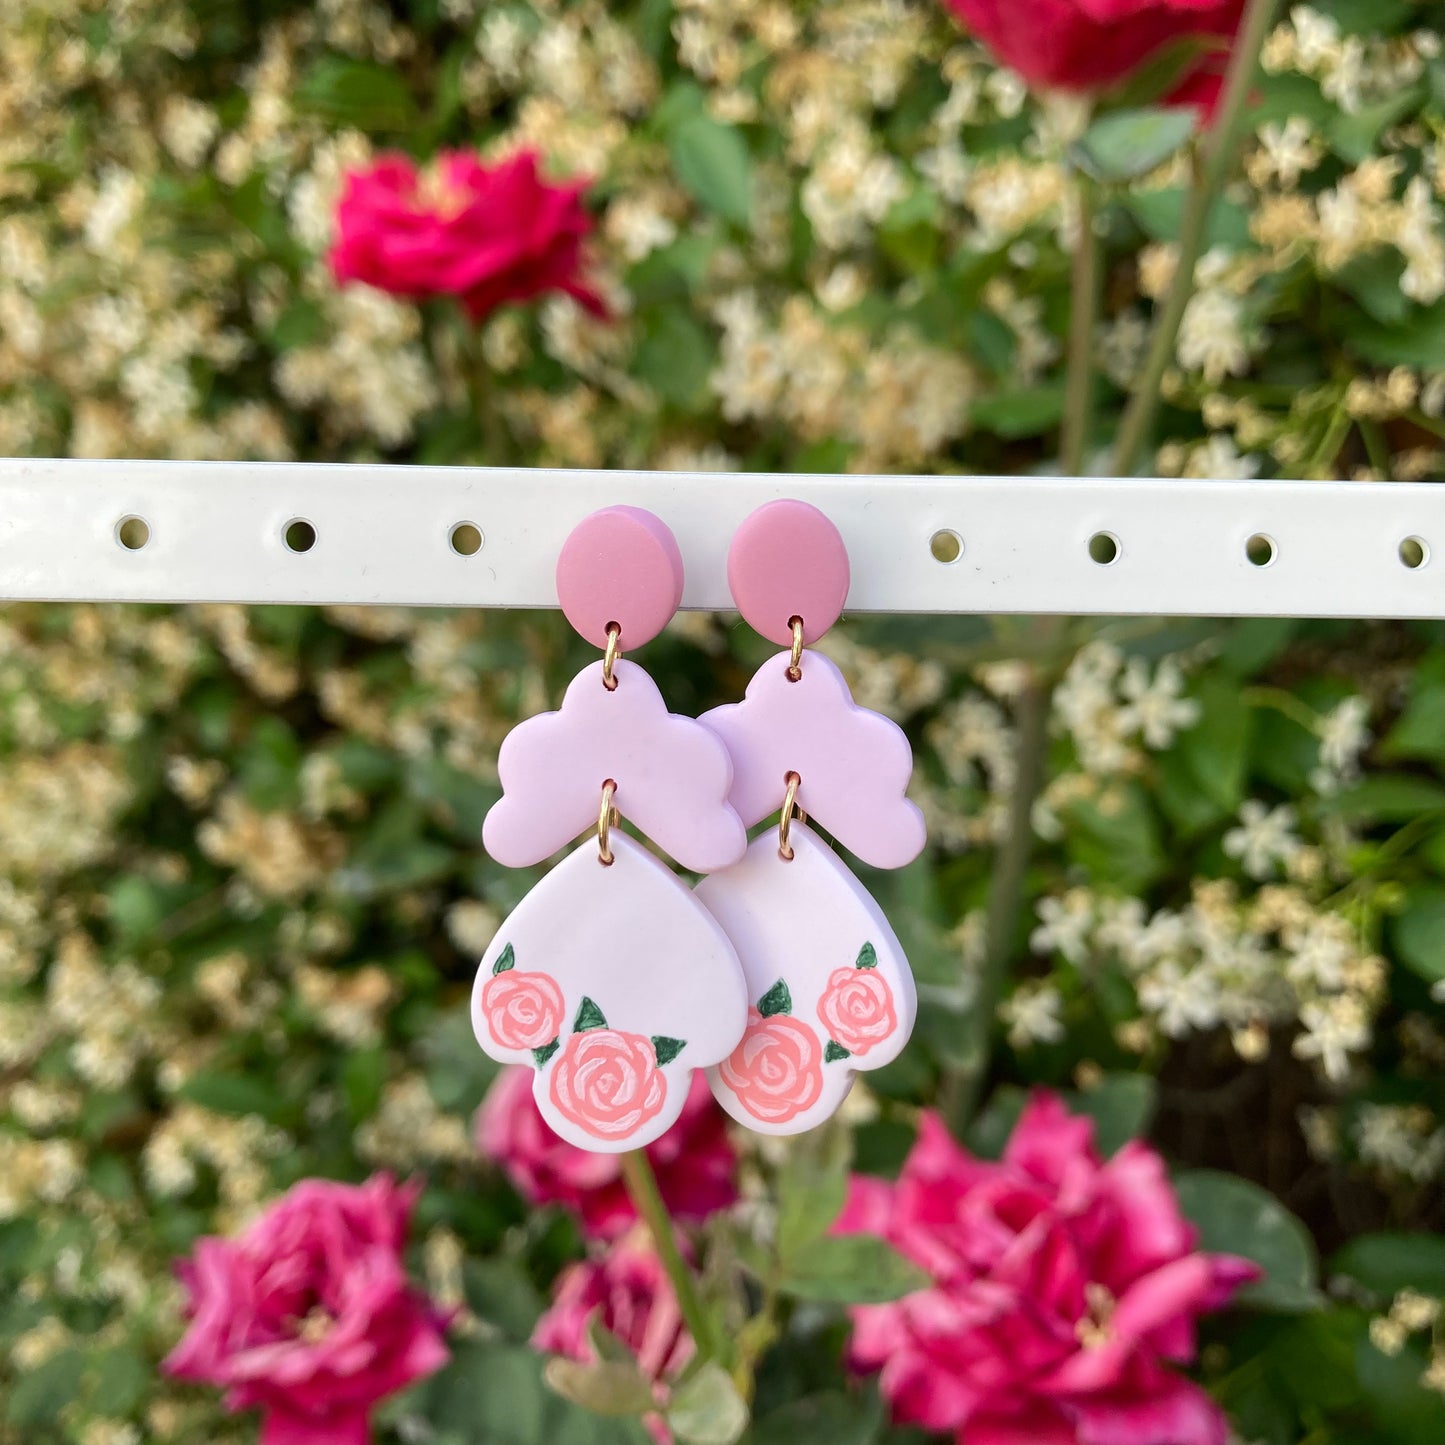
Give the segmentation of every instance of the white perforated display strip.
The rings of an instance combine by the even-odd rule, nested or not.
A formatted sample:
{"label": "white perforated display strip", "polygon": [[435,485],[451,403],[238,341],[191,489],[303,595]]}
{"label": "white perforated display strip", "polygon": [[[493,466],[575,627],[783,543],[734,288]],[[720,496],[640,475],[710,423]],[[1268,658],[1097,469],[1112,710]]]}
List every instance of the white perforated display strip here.
{"label": "white perforated display strip", "polygon": [[283,602],[510,607],[554,607],[554,560],[570,528],[590,511],[623,501],[651,509],[675,531],[686,565],[685,607],[729,609],[725,568],[728,541],[741,518],[765,500],[791,495],[815,503],[839,526],[853,561],[849,612],[1218,616],[1445,617],[1445,487],[1427,484],[660,473],[385,466],[0,459],[0,599]]}

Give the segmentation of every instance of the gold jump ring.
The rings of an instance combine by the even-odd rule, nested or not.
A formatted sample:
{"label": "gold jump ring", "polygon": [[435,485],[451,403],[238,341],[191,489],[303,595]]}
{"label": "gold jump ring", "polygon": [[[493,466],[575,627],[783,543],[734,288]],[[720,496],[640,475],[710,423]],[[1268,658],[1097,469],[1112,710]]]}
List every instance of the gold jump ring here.
{"label": "gold jump ring", "polygon": [[609,840],[610,828],[617,823],[617,814],[612,802],[617,786],[614,780],[607,778],[602,787],[601,802],[598,821],[599,860],[603,866],[611,866],[615,856],[610,849]]}
{"label": "gold jump ring", "polygon": [[803,619],[799,616],[794,616],[789,620],[792,633],[792,641],[789,666],[786,672],[787,680],[794,682],[800,681],[802,676],[800,662],[803,649]]}
{"label": "gold jump ring", "polygon": [[621,654],[620,645],[620,625],[614,622],[607,626],[607,644],[604,656],[603,685],[609,691],[615,690],[619,684],[614,674],[614,665]]}
{"label": "gold jump ring", "polygon": [[789,831],[795,809],[800,820],[804,820],[806,815],[795,806],[801,782],[800,775],[795,771],[789,771],[785,776],[786,790],[779,825],[779,856],[784,861],[792,861],[795,855],[794,850],[789,841]]}

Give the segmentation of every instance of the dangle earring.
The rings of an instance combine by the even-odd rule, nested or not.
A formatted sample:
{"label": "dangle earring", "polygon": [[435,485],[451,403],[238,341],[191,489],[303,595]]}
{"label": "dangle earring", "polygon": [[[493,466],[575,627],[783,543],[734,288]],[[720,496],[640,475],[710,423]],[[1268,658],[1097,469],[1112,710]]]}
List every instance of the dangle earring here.
{"label": "dangle earring", "polygon": [[485,817],[482,841],[493,858],[511,868],[539,864],[586,830],[597,832],[539,882],[508,917],[481,961],[472,997],[472,1025],[483,1051],[500,1062],[534,1066],[534,1095],[544,1118],[563,1139],[589,1151],[615,1153],[649,1144],[675,1122],[689,1092],[692,1069],[720,1062],[735,1048],[747,1022],[747,995],[738,958],[724,931],[685,883],[616,825],[624,815],[686,869],[705,873],[737,862],[747,846],[746,830],[728,800],[733,768],[720,737],[693,719],[670,714],[655,683],[641,667],[619,655],[656,637],[681,602],[684,566],[675,539],[661,520],[638,508],[616,506],[591,515],[571,533],[559,557],[556,582],[562,610],[579,634],[606,652],[569,683],[560,710],[527,719],[509,733],[498,755],[503,795]]}
{"label": "dangle earring", "polygon": [[715,708],[699,719],[725,741],[733,760],[732,804],[747,827],[782,809],[778,830],[758,836],[740,863],[703,879],[695,891],[727,932],[743,965],[750,1008],[746,1031],[735,1049],[707,1075],[716,1098],[731,1116],[760,1133],[782,1135],[803,1132],[831,1117],[848,1093],[856,1071],[877,1069],[899,1056],[917,1016],[914,982],[900,943],[875,899],[805,821],[811,816],[863,862],[882,868],[899,868],[916,858],[926,840],[922,812],[904,796],[913,765],[907,736],[892,720],[856,705],[840,671],[828,657],[806,649],[839,618],[851,575],[843,538],[824,514],[804,502],[779,499],[754,511],[736,533],[728,557],[729,588],[746,622],[786,650],[765,662],[749,683],[743,702]]}

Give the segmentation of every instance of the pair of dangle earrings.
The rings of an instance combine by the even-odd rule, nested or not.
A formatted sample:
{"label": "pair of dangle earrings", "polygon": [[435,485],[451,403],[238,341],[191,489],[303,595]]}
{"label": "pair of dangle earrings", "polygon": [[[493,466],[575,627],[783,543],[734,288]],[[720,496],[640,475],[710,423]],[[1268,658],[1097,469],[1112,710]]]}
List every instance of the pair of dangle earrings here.
{"label": "pair of dangle earrings", "polygon": [[[483,845],[504,866],[533,867],[585,832],[596,832],[541,880],[509,916],[483,958],[472,994],[472,1021],[481,1049],[499,1062],[531,1065],[541,1115],[562,1138],[588,1151],[613,1153],[645,1146],[675,1123],[690,1090],[692,1070],[704,1067],[717,1102],[737,1121],[764,1134],[796,1134],[824,1122],[842,1104],[856,1073],[895,1060],[914,1027],[917,995],[902,947],[878,904],[806,819],[873,867],[902,867],[918,855],[926,838],[922,814],[904,795],[913,766],[907,738],[892,720],[858,706],[833,661],[809,648],[840,616],[849,586],[848,554],[833,523],[806,502],[783,500],[765,504],[744,521],[729,548],[729,585],[745,621],[784,650],[762,664],[741,700],[692,719],[670,713],[649,674],[622,656],[656,637],[681,603],[684,565],[672,532],[651,513],[621,505],[591,515],[570,534],[557,563],[558,602],[574,628],[605,653],[570,682],[559,710],[526,720],[507,735],[498,758],[503,795],[484,819]],[[616,825],[622,816],[700,882],[694,889]],[[748,843],[747,831],[774,813],[781,821]]]}

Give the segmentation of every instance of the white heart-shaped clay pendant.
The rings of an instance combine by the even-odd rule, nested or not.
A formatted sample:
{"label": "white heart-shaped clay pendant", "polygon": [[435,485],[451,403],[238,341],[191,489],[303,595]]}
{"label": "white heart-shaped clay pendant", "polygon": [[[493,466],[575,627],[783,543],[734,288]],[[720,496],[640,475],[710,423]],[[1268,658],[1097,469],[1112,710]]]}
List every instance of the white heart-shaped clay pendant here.
{"label": "white heart-shaped clay pendant", "polygon": [[743,1034],[748,1014],[747,994],[738,957],[721,926],[682,881],[631,838],[614,830],[610,842],[614,863],[602,866],[595,841],[581,846],[534,887],[504,923],[483,958],[472,993],[472,1023],[482,1050],[500,1062],[535,1066],[534,1095],[544,1118],[563,1139],[591,1152],[616,1153],[640,1147],[662,1135],[676,1120],[689,1092],[692,1070],[725,1060]]}
{"label": "white heart-shaped clay pendant", "polygon": [[731,1116],[761,1134],[786,1135],[804,1132],[830,1117],[846,1097],[857,1071],[876,1069],[896,1059],[911,1034],[917,1010],[914,981],[899,941],[878,904],[828,846],[806,826],[794,822],[789,832],[794,858],[782,859],[775,831],[757,837],[740,863],[704,879],[695,891],[732,940],[746,976],[749,1007],[747,1029],[737,1047],[707,1075],[715,1096]]}

